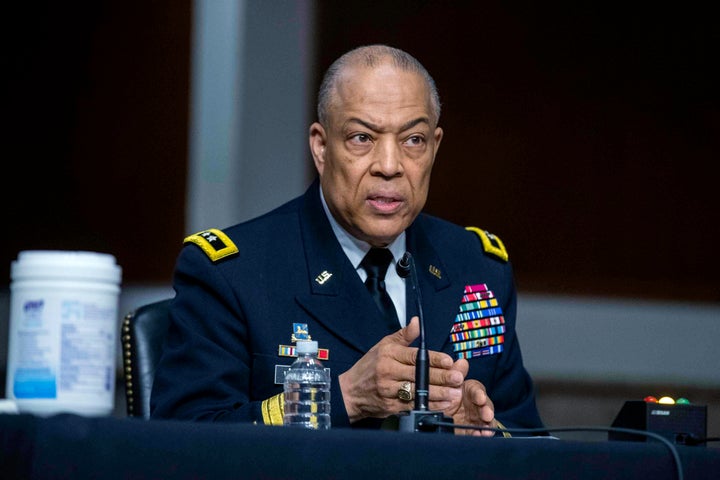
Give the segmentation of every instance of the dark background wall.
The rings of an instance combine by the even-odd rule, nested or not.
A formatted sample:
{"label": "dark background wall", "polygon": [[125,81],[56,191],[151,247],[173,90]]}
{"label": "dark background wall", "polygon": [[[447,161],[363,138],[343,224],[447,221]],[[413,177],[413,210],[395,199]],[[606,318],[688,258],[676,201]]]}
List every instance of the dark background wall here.
{"label": "dark background wall", "polygon": [[320,65],[325,65],[344,50],[359,44],[381,42],[404,48],[423,62],[436,79],[444,109],[441,121],[445,134],[436,166],[427,210],[465,225],[476,225],[498,234],[511,252],[521,290],[720,301],[720,257],[715,246],[719,238],[716,161],[720,158],[719,70],[717,64],[718,32],[710,12],[691,3],[664,7],[646,2],[571,1],[553,2],[453,1],[368,2],[360,10],[335,2],[321,2],[319,41]]}
{"label": "dark background wall", "polygon": [[[359,44],[382,42],[401,47],[419,58],[434,76],[442,96],[444,135],[427,210],[461,224],[481,226],[499,235],[508,246],[522,290],[720,302],[717,206],[715,163],[719,157],[718,34],[710,12],[688,3],[667,8],[610,2],[555,2],[385,1],[352,4],[329,1],[317,2],[316,62],[319,74],[336,56]],[[9,285],[9,265],[20,250],[35,248],[88,249],[113,253],[124,270],[123,282],[168,282],[184,229],[192,1],[187,0],[113,1],[62,4],[50,2],[10,8],[2,34],[7,58],[4,118],[5,152],[1,185],[3,230],[0,252],[0,285]]]}
{"label": "dark background wall", "polygon": [[0,183],[3,233],[0,242],[0,285],[9,285],[10,265],[19,251],[29,249],[91,250],[112,253],[123,268],[123,282],[169,282],[172,265],[182,243],[186,176],[191,9],[191,0],[116,1],[82,2],[13,2],[3,14],[4,77],[10,86],[3,89],[4,158]]}

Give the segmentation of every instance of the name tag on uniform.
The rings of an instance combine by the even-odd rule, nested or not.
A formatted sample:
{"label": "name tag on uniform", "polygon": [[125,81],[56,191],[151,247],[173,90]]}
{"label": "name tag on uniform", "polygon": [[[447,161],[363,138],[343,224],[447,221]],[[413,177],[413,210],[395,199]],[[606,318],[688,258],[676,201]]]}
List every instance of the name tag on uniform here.
{"label": "name tag on uniform", "polygon": [[[280,385],[284,384],[285,376],[287,372],[290,368],[290,365],[275,365],[275,384]],[[325,371],[330,375],[330,368],[324,367]]]}
{"label": "name tag on uniform", "polygon": [[275,365],[275,384],[276,384],[280,385],[284,383],[284,379],[286,374],[290,367],[289,365]]}

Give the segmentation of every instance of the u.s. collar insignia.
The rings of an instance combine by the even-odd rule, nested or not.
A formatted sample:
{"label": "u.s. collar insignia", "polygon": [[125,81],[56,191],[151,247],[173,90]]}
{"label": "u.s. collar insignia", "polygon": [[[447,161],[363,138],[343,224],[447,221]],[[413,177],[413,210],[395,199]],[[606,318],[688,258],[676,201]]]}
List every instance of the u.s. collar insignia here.
{"label": "u.s. collar insignia", "polygon": [[315,279],[315,280],[318,284],[322,285],[331,278],[333,274],[329,272],[325,269],[323,272],[318,275]]}
{"label": "u.s. collar insignia", "polygon": [[441,270],[433,265],[429,265],[428,269],[431,274],[437,278],[440,279],[442,278]]}
{"label": "u.s. collar insignia", "polygon": [[239,251],[237,247],[228,236],[218,229],[209,229],[186,237],[183,242],[185,244],[192,243],[200,247],[202,250],[210,259],[214,263],[222,259],[238,253]]}

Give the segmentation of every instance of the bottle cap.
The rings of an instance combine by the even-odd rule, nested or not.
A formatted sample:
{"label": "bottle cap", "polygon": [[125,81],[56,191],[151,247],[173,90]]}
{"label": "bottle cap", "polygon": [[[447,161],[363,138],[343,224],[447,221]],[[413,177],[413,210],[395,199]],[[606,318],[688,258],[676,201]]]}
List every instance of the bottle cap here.
{"label": "bottle cap", "polygon": [[312,353],[318,353],[318,341],[309,341],[298,341],[296,345],[296,351],[298,355]]}

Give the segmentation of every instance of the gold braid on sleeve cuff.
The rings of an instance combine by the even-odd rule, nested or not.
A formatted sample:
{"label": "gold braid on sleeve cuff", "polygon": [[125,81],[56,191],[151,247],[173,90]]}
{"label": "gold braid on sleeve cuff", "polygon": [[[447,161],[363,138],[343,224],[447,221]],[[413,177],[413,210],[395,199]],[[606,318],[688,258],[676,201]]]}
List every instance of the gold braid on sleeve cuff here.
{"label": "gold braid on sleeve cuff", "polygon": [[[503,430],[507,430],[507,429],[501,422],[496,419],[495,420],[497,424],[497,428]],[[511,438],[512,436],[509,432],[505,431],[503,431],[502,434],[504,438]]]}
{"label": "gold braid on sleeve cuff", "polygon": [[263,401],[261,407],[264,425],[268,425],[279,426],[283,425],[284,407],[284,400],[283,393],[280,393]]}

